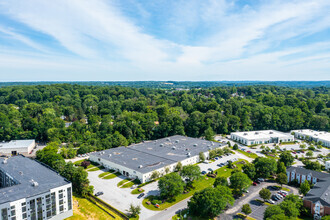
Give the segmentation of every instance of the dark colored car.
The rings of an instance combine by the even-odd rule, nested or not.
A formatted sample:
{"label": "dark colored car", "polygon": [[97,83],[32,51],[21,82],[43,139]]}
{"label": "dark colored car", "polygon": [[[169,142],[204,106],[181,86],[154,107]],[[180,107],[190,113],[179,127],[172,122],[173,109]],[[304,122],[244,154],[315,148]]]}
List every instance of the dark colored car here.
{"label": "dark colored car", "polygon": [[253,182],[253,186],[257,186],[258,184],[255,182]]}
{"label": "dark colored car", "polygon": [[101,191],[96,193],[95,192],[95,196],[99,196],[105,194]]}
{"label": "dark colored car", "polygon": [[275,201],[278,201],[280,199],[274,195],[272,195],[271,199]]}
{"label": "dark colored car", "polygon": [[201,174],[204,175],[208,172],[205,171],[202,171]]}
{"label": "dark colored car", "polygon": [[258,180],[254,181],[258,184],[262,183]]}
{"label": "dark colored car", "polygon": [[137,196],[138,199],[142,198],[145,194],[146,193],[142,193],[140,194],[139,194],[138,198]]}

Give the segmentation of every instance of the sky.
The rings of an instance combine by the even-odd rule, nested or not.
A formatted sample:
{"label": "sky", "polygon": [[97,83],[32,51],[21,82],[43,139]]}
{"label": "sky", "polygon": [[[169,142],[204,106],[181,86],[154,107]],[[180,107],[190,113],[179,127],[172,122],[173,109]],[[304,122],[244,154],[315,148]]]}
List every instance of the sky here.
{"label": "sky", "polygon": [[50,1],[40,0],[0,0],[0,81],[127,81],[143,80],[212,81],[237,80],[285,81],[294,80],[330,80],[330,0],[324,0],[170,0],[54,0]]}

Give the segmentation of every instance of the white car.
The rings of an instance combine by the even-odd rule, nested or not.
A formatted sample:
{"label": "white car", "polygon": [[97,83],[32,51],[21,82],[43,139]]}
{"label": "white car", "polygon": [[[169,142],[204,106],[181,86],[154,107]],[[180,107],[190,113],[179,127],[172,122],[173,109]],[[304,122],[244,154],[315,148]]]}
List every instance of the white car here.
{"label": "white car", "polygon": [[275,204],[275,201],[274,201],[270,199],[265,201],[271,204]]}
{"label": "white car", "polygon": [[279,194],[277,194],[275,195],[281,199],[283,198],[283,196]]}
{"label": "white car", "polygon": [[284,193],[282,194],[288,195],[288,193],[289,192],[285,191],[282,190],[278,192],[282,193]]}

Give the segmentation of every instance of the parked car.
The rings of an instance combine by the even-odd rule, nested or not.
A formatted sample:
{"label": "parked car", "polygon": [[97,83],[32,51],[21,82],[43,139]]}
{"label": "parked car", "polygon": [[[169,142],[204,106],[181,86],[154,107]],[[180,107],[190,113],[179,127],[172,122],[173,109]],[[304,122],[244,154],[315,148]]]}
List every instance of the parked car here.
{"label": "parked car", "polygon": [[243,192],[248,193],[250,192],[246,189],[244,189]]}
{"label": "parked car", "polygon": [[260,182],[264,182],[265,180],[262,178],[261,178],[256,179]]}
{"label": "parked car", "polygon": [[212,168],[208,168],[208,170],[212,172],[214,170]]}
{"label": "parked car", "polygon": [[286,191],[280,190],[280,192],[286,195],[290,194]]}
{"label": "parked car", "polygon": [[258,180],[254,181],[258,184],[262,183]]}
{"label": "parked car", "polygon": [[280,199],[275,195],[272,195],[271,199],[277,201]]}
{"label": "parked car", "polygon": [[286,194],[283,193],[279,191],[278,194],[284,197],[286,197]]}
{"label": "parked car", "polygon": [[202,171],[201,174],[204,175],[208,172],[205,171]]}
{"label": "parked car", "polygon": [[220,158],[216,157],[213,159],[217,160]]}
{"label": "parked car", "polygon": [[222,165],[221,164],[217,164],[218,167],[222,167]]}
{"label": "parked car", "polygon": [[279,194],[277,194],[275,195],[281,199],[283,198],[283,196]]}
{"label": "parked car", "polygon": [[208,164],[208,161],[205,161],[202,163],[207,164]]}
{"label": "parked car", "polygon": [[101,191],[100,191],[96,193],[95,192],[95,196],[99,196],[105,194]]}
{"label": "parked car", "polygon": [[265,201],[271,204],[275,204],[275,202],[273,200],[270,199],[268,200]]}
{"label": "parked car", "polygon": [[253,182],[253,185],[255,186],[259,185],[255,182]]}
{"label": "parked car", "polygon": [[138,199],[142,198],[145,194],[146,193],[142,193],[140,194],[139,194],[138,198],[137,196]]}

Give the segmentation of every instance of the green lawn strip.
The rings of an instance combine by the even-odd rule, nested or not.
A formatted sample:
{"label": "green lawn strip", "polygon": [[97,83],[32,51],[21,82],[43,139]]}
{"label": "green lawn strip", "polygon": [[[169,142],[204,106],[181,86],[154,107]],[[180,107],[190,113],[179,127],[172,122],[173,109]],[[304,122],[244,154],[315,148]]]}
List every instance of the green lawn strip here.
{"label": "green lawn strip", "polygon": [[105,179],[112,179],[116,177],[121,175],[121,173],[117,172],[116,173],[112,173],[102,178]]}
{"label": "green lawn strip", "polygon": [[290,192],[290,189],[283,187],[280,189],[286,191]]}
{"label": "green lawn strip", "polygon": [[103,168],[101,167],[95,167],[93,168],[85,170],[89,172],[97,171]]}
{"label": "green lawn strip", "polygon": [[79,160],[73,163],[75,165],[79,165],[84,161],[86,160],[84,159],[80,160]]}
{"label": "green lawn strip", "polygon": [[138,188],[140,188],[151,183],[155,182],[157,180],[151,180],[153,181],[146,182],[139,185]]}
{"label": "green lawn strip", "polygon": [[130,188],[131,187],[135,184],[132,180],[131,182],[126,183],[119,188]]}
{"label": "green lawn strip", "polygon": [[118,183],[117,186],[117,187],[121,187],[124,183],[126,183],[130,181],[130,179],[124,179]]}
{"label": "green lawn strip", "polygon": [[251,157],[249,158],[254,158],[254,159],[258,157],[258,155],[254,153],[250,153],[243,151],[239,149],[237,151],[246,156]]}
{"label": "green lawn strip", "polygon": [[256,219],[241,213],[237,213],[237,216],[241,217],[243,219],[252,220],[256,220]]}
{"label": "green lawn strip", "polygon": [[[137,188],[133,190],[132,189],[131,194],[139,194],[145,191],[145,190],[140,188]],[[139,191],[139,189],[143,190],[141,191]]]}
{"label": "green lawn strip", "polygon": [[103,177],[108,175],[112,173],[109,172],[105,172],[98,175],[99,178],[103,178]]}

